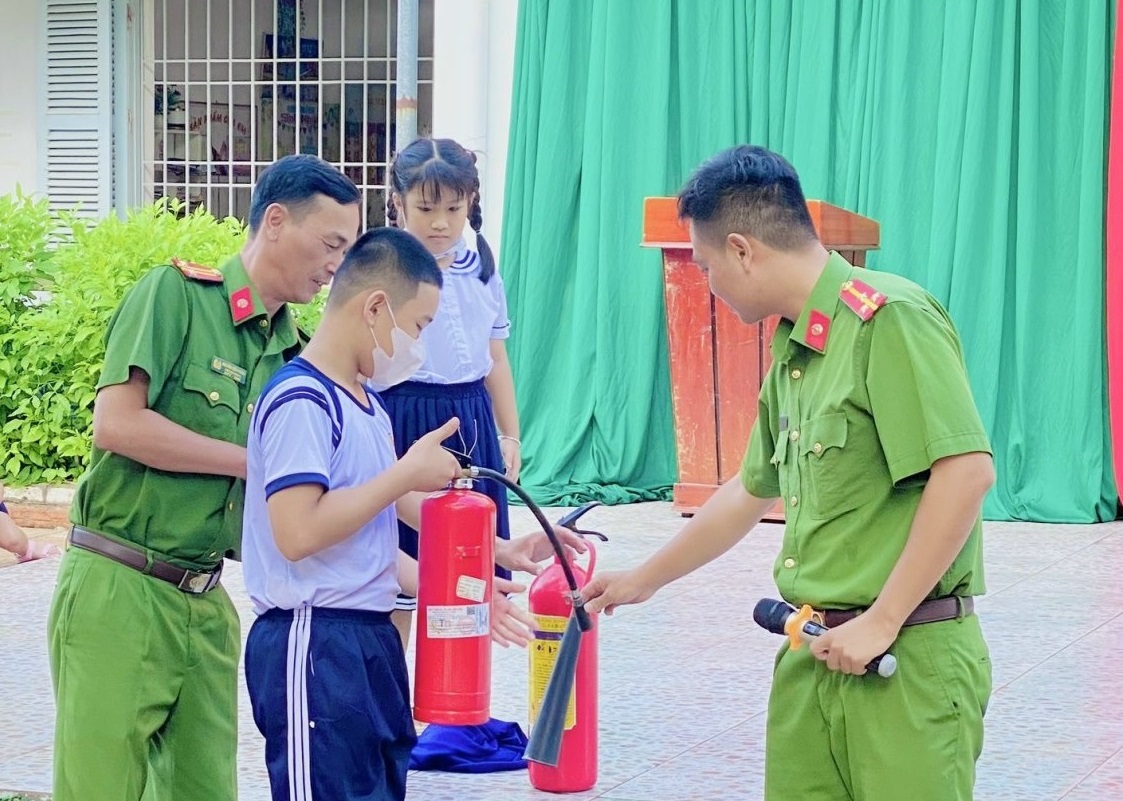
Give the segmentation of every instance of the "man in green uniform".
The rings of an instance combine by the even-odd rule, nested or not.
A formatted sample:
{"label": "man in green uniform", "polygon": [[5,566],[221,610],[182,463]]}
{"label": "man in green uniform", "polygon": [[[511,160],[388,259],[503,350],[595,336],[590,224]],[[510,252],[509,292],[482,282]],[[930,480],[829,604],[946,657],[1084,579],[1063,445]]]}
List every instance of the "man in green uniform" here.
{"label": "man in green uniform", "polygon": [[[723,554],[756,525],[778,497],[784,499],[787,524],[774,575],[781,594],[792,605],[813,607],[829,630],[808,649],[782,648],[776,662],[767,722],[766,797],[769,801],[950,801],[971,798],[991,681],[988,651],[973,611],[973,596],[983,593],[980,505],[994,478],[989,445],[969,389],[958,336],[945,310],[918,286],[894,275],[857,269],[820,245],[796,173],[783,158],[759,147],[741,146],[722,153],[701,166],[679,196],[679,215],[690,222],[694,259],[708,274],[711,290],[749,324],[781,315],[741,476],[725,484],[671,542],[634,570],[595,577],[583,593],[593,611],[645,600],[661,587]],[[889,678],[863,674],[869,661],[891,648],[901,668]]]}
{"label": "man in green uniform", "polygon": [[178,261],[152,270],[132,288],[111,320],[94,413],[94,444],[91,467],[80,483],[71,513],[70,547],[63,561],[49,622],[49,644],[57,707],[54,801],[131,801],[144,796],[179,801],[221,801],[236,798],[238,617],[219,580],[224,557],[237,556],[241,533],[248,428],[257,396],[272,375],[304,344],[286,303],[307,303],[329,281],[358,232],[360,195],[353,183],[327,163],[309,155],[283,158],[263,172],[252,196],[247,245],[219,270]]}

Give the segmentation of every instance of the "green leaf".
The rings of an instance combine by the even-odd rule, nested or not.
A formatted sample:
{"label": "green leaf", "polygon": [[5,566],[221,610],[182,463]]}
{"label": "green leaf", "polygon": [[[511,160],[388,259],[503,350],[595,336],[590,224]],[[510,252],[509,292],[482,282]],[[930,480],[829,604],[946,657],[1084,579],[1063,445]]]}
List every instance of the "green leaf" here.
{"label": "green leaf", "polygon": [[[87,466],[92,434],[92,409],[104,354],[104,338],[108,323],[125,292],[147,271],[176,257],[217,265],[241,249],[246,233],[237,220],[217,220],[201,209],[184,216],[181,202],[165,201],[131,210],[124,221],[112,215],[92,225],[68,210],[52,215],[45,200],[16,193],[0,197],[0,421],[0,452],[9,454],[5,473],[22,484],[78,478]],[[43,290],[52,292],[48,303],[28,306],[23,299]]]}

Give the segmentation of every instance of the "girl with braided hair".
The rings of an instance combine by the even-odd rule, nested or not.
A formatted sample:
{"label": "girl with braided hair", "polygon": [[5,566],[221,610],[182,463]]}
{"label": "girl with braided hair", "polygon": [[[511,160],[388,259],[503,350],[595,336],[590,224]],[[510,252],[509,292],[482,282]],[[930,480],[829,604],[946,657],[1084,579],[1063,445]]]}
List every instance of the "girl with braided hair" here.
{"label": "girl with braided hair", "polygon": [[[389,387],[375,386],[388,408],[399,457],[418,439],[455,416],[461,421],[458,433],[445,442],[448,447],[471,456],[472,464],[502,471],[516,481],[521,466],[519,432],[513,377],[505,346],[510,326],[503,284],[490,248],[480,232],[482,221],[476,155],[452,140],[421,138],[399,151],[389,170],[388,222],[416,236],[436,258],[445,278],[435,319],[419,335],[426,351],[423,365],[409,380]],[[497,504],[497,536],[510,539],[506,489],[495,482],[481,482],[480,488]],[[400,595],[394,619],[406,643],[416,599]],[[418,532],[399,522],[400,549],[417,558]],[[497,569],[497,573],[509,579],[508,572]]]}

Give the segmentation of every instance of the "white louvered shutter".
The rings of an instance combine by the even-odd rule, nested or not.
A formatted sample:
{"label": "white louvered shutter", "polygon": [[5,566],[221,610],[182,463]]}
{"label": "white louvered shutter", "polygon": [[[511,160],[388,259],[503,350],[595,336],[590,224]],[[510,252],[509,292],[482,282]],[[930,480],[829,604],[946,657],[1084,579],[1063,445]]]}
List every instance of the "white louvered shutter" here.
{"label": "white louvered shutter", "polygon": [[71,208],[79,204],[84,215],[100,219],[113,209],[113,0],[41,0],[44,13],[42,29],[45,37],[44,105],[42,134],[46,149],[41,160],[42,184],[52,208]]}

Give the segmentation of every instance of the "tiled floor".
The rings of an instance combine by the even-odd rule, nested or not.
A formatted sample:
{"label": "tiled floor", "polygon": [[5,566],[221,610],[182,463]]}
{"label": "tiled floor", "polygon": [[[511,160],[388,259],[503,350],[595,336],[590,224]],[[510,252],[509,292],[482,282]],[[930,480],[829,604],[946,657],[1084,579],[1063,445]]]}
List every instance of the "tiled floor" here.
{"label": "tiled floor", "polygon": [[[977,801],[1110,801],[1123,798],[1123,666],[1113,626],[1123,624],[1123,524],[1088,526],[987,524],[986,547],[989,593],[978,606],[992,652],[996,680],[976,792]],[[569,798],[620,801],[753,800],[762,797],[764,720],[772,655],[779,641],[753,624],[750,610],[760,597],[775,597],[770,568],[779,539],[779,527],[764,525],[723,559],[661,592],[645,606],[624,609],[601,625],[600,782],[592,791]],[[58,559],[0,568],[0,789],[49,790],[53,715],[44,630]],[[616,568],[634,564],[676,531],[683,521],[665,503],[598,509],[585,520],[613,538],[601,548],[601,567]],[[531,790],[524,772],[478,776],[421,773],[411,774],[409,798],[418,801],[511,801],[551,797]],[[496,649],[493,715],[526,721],[526,652]],[[241,801],[264,801],[268,796],[260,742],[242,691],[240,759]],[[224,580],[248,625],[249,613],[238,567],[233,565]],[[517,510],[516,532],[531,530],[526,510]]]}

